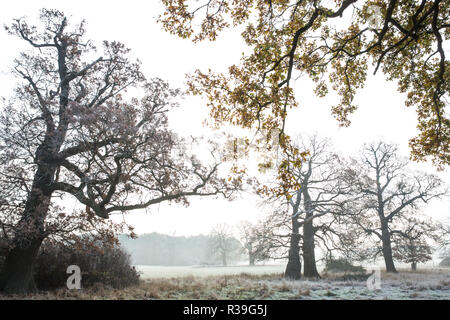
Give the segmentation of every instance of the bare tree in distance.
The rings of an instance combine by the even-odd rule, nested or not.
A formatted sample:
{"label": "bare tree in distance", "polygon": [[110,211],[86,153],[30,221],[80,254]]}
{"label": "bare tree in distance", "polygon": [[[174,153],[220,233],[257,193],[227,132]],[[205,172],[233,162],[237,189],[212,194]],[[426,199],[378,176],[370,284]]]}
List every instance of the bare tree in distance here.
{"label": "bare tree in distance", "polygon": [[238,227],[241,241],[248,255],[249,261],[249,265],[253,266],[256,262],[265,261],[272,257],[272,251],[274,251],[276,247],[273,241],[273,237],[271,235],[273,226],[270,224],[268,219],[265,219],[252,224],[252,223],[248,221],[244,221],[240,223]]}
{"label": "bare tree in distance", "polygon": [[418,214],[413,212],[408,212],[405,216],[400,226],[392,227],[394,236],[393,239],[393,252],[394,258],[400,261],[411,264],[411,269],[416,271],[418,263],[423,263],[432,260],[432,255],[435,250],[439,248],[441,240],[445,238],[446,229],[442,224],[431,219],[417,218]]}
{"label": "bare tree in distance", "polygon": [[265,212],[264,217],[255,224],[258,229],[260,234],[264,234],[264,238],[267,243],[267,254],[269,259],[274,260],[285,260],[289,258],[290,241],[292,233],[291,215],[289,213],[287,208],[274,199],[266,199],[260,202],[258,206],[261,211]]}
{"label": "bare tree in distance", "polygon": [[400,158],[397,154],[397,147],[383,142],[364,144],[359,160],[354,160],[346,171],[347,181],[352,187],[354,193],[359,197],[358,201],[348,204],[345,209],[352,217],[352,223],[356,225],[368,236],[381,244],[381,253],[384,259],[387,272],[397,272],[394,264],[392,247],[393,237],[401,235],[403,231],[397,228],[404,226],[409,218],[408,211],[418,212],[420,205],[429,203],[431,200],[441,198],[448,193],[443,181],[434,175],[416,172],[408,171],[408,161]]}
{"label": "bare tree in distance", "polygon": [[[13,244],[8,252],[0,281],[0,290],[9,293],[28,293],[33,286],[32,272],[35,259],[42,242],[47,235],[46,220],[56,198],[66,199],[67,194],[85,207],[87,213],[106,219],[112,214],[143,208],[165,201],[175,201],[188,204],[186,197],[220,195],[228,197],[241,186],[240,179],[220,179],[217,172],[220,161],[216,161],[210,165],[203,165],[183,147],[184,142],[167,129],[167,111],[176,106],[180,91],[172,89],[161,79],[146,79],[140,69],[140,61],[131,61],[128,48],[118,42],[103,41],[101,55],[92,43],[84,38],[85,21],[71,27],[66,16],[61,11],[42,9],[40,13],[41,27],[32,26],[22,19],[16,19],[6,30],[29,45],[32,51],[22,52],[15,61],[13,69],[20,82],[10,100],[4,99],[0,121],[0,210],[3,216],[16,216],[14,221],[1,222]],[[133,89],[138,95],[131,98],[128,89]]]}
{"label": "bare tree in distance", "polygon": [[242,247],[238,240],[233,236],[233,229],[230,225],[226,224],[219,224],[213,227],[209,235],[209,240],[208,249],[210,257],[219,257],[223,266],[227,266],[229,261],[238,257],[240,252],[242,251]]}

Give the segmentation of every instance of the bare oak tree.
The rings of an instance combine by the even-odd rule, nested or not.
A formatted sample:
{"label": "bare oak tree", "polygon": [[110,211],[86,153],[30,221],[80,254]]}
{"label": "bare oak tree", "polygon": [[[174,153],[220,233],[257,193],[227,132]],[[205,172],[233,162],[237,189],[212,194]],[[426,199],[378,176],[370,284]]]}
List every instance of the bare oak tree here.
{"label": "bare oak tree", "polygon": [[[21,53],[14,63],[14,71],[20,81],[11,100],[5,100],[0,119],[0,170],[1,184],[0,209],[4,216],[18,216],[17,220],[4,226],[13,243],[7,255],[0,290],[11,293],[27,293],[32,286],[32,274],[33,264],[41,244],[47,234],[46,221],[50,209],[56,198],[68,195],[86,207],[88,214],[107,219],[112,213],[144,208],[165,201],[187,202],[186,196],[228,195],[239,186],[239,181],[233,180],[227,183],[217,175],[218,162],[206,167],[194,157],[188,156],[182,142],[167,127],[167,111],[177,105],[175,100],[181,92],[169,88],[167,83],[159,79],[146,79],[140,70],[139,61],[131,61],[128,50],[122,43],[104,41],[101,56],[91,42],[84,39],[85,21],[71,27],[63,12],[43,9],[40,16],[42,28],[29,25],[22,19],[16,19],[6,31],[27,43],[32,51]],[[134,97],[127,89],[133,89]]]}
{"label": "bare oak tree", "polygon": [[[301,249],[303,260],[305,277],[320,277],[316,265],[315,247],[317,242],[326,239],[326,234],[333,231],[332,224],[337,221],[334,216],[342,213],[342,206],[349,198],[345,195],[350,191],[341,176],[341,159],[330,150],[331,146],[329,139],[321,139],[316,135],[298,139],[296,147],[308,151],[308,155],[304,158],[301,166],[294,166],[288,169],[295,182],[293,185],[299,186],[287,191],[288,196],[280,199],[285,205],[291,217],[291,234],[289,256],[285,277],[295,279],[301,278],[300,251]],[[287,154],[286,157],[294,158],[296,155]]]}
{"label": "bare oak tree", "polygon": [[409,171],[407,167],[407,161],[402,159],[398,156],[396,146],[380,142],[364,145],[359,162],[354,160],[351,166],[346,171],[348,182],[358,196],[358,200],[348,205],[346,210],[352,217],[352,222],[362,230],[365,234],[381,243],[381,253],[384,259],[387,272],[397,272],[394,264],[392,243],[394,238],[405,233],[403,229],[410,218],[408,211],[417,211],[421,203],[427,203],[433,199],[442,197],[448,192],[444,188],[444,182],[434,175]]}
{"label": "bare oak tree", "polygon": [[240,244],[238,240],[233,237],[232,229],[229,225],[225,224],[217,224],[211,231],[209,237],[208,250],[211,257],[218,256],[221,261],[223,266],[227,266],[229,261],[237,256],[238,256],[238,252],[242,249]]}
{"label": "bare oak tree", "polygon": [[272,225],[268,223],[270,221],[266,219],[252,224],[248,221],[244,221],[239,225],[239,229],[241,241],[248,255],[249,259],[249,265],[255,265],[256,262],[260,261],[264,261],[270,259],[272,255],[272,251],[277,247],[273,242],[273,237],[271,237],[272,229]]}
{"label": "bare oak tree", "polygon": [[397,230],[398,236],[393,239],[393,257],[397,260],[411,264],[411,270],[417,270],[417,264],[426,262],[432,259],[432,248],[429,242],[429,238],[433,238],[433,234],[437,236],[435,227],[431,224],[415,219],[408,219],[408,223],[404,225],[403,230]]}

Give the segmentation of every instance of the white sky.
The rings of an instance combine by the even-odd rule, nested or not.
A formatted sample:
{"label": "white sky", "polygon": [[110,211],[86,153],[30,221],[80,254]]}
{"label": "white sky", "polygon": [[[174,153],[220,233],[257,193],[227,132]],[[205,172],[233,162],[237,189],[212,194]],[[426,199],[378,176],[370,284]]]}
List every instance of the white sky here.
{"label": "white sky", "polygon": [[[143,71],[148,78],[156,76],[168,81],[174,87],[183,87],[185,75],[197,69],[204,70],[210,68],[216,71],[225,70],[229,65],[237,63],[244,48],[239,32],[229,31],[222,34],[216,42],[205,42],[195,45],[189,40],[182,40],[163,31],[160,24],[156,24],[156,18],[161,9],[158,0],[142,1],[88,1],[84,0],[72,1],[18,0],[14,1],[2,1],[0,6],[0,24],[10,24],[13,18],[26,17],[34,22],[40,8],[58,9],[73,17],[71,23],[76,23],[84,17],[87,22],[87,36],[97,44],[104,40],[116,40],[125,43],[132,51],[133,55],[143,61]],[[353,124],[348,128],[339,128],[336,120],[331,116],[330,107],[336,100],[336,96],[330,93],[326,99],[320,99],[314,96],[311,83],[307,80],[298,80],[295,85],[300,104],[300,108],[289,114],[287,126],[291,133],[317,133],[321,136],[331,137],[337,149],[347,155],[355,155],[363,143],[382,139],[387,142],[397,143],[402,155],[409,156],[408,140],[416,134],[416,119],[415,110],[404,106],[404,95],[397,92],[395,83],[385,81],[381,75],[369,76],[366,87],[358,92],[355,103],[360,107],[351,118]],[[205,234],[217,223],[235,224],[243,220],[253,220],[262,215],[257,205],[259,198],[244,193],[239,199],[233,202],[203,198],[199,199],[191,198],[191,206],[186,208],[175,205],[161,204],[150,208],[149,212],[136,212],[128,214],[126,218],[127,222],[135,226],[137,233],[157,232],[180,235]],[[187,97],[180,108],[170,114],[170,126],[181,135],[202,136],[209,130],[201,125],[208,112],[204,101],[197,97]],[[12,62],[22,48],[27,48],[19,39],[10,36],[2,29],[0,33],[0,41],[2,45],[0,65],[0,96],[9,96],[14,83],[9,72]],[[450,215],[450,199],[434,202],[425,209],[426,213],[439,218]],[[415,168],[436,174],[435,168],[428,164],[414,164]],[[439,174],[444,181],[450,182],[450,174],[448,170]]]}

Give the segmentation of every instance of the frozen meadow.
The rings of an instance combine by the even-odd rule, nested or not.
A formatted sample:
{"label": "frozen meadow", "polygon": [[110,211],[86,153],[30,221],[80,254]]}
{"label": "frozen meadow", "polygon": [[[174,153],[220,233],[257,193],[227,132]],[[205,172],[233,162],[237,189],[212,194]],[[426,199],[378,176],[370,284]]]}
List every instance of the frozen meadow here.
{"label": "frozen meadow", "polygon": [[229,300],[260,300],[264,299],[275,300],[450,300],[450,269],[423,269],[414,272],[404,269],[397,274],[388,274],[381,272],[380,290],[372,290],[368,288],[365,275],[323,274],[321,279],[304,279],[297,281],[288,281],[283,278],[284,265],[265,265],[267,266],[190,267],[135,266],[142,272],[142,281],[137,285],[121,289],[117,289],[98,283],[91,287],[80,290],[68,290],[64,288],[28,296],[0,295],[0,299],[84,299],[96,299],[114,300],[118,299],[141,300],[198,300]]}
{"label": "frozen meadow", "polygon": [[[201,266],[186,267],[136,266],[137,270],[142,271],[141,277],[149,287],[153,286],[160,288],[156,297],[163,297],[164,287],[169,287],[176,283],[191,286],[193,291],[185,290],[183,295],[167,295],[163,298],[176,299],[180,298],[235,299],[251,299],[255,298],[270,299],[365,299],[415,299],[450,300],[450,270],[446,269],[427,268],[413,272],[406,269],[400,270],[399,274],[388,274],[381,271],[379,290],[368,289],[366,279],[340,274],[332,274],[324,275],[322,279],[305,279],[298,281],[286,281],[282,276],[285,265],[266,265],[262,266],[199,267]],[[217,283],[221,284],[222,288],[218,289]]]}
{"label": "frozen meadow", "polygon": [[285,269],[285,265],[272,265],[250,266],[229,266],[225,267],[221,266],[159,266],[135,265],[136,269],[141,273],[141,279],[163,278],[184,277],[188,276],[201,277],[213,276],[234,275],[238,275],[243,273],[247,273],[256,275],[275,274],[279,274],[283,273]]}

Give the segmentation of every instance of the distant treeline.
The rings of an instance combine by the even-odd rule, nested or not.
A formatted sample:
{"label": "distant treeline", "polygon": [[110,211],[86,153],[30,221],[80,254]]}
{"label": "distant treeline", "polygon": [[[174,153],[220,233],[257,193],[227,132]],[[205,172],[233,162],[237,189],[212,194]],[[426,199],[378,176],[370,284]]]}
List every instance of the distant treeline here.
{"label": "distant treeline", "polygon": [[[153,232],[153,233],[140,235],[136,240],[120,234],[119,239],[121,244],[131,256],[132,263],[136,265],[153,265],[176,266],[199,265],[210,265],[221,264],[221,259],[211,251],[211,237],[206,235],[199,235],[186,237],[184,236],[172,236]],[[240,251],[236,250],[235,254],[231,257],[230,261],[236,261],[241,258]],[[233,239],[234,242],[240,246],[238,239]]]}

